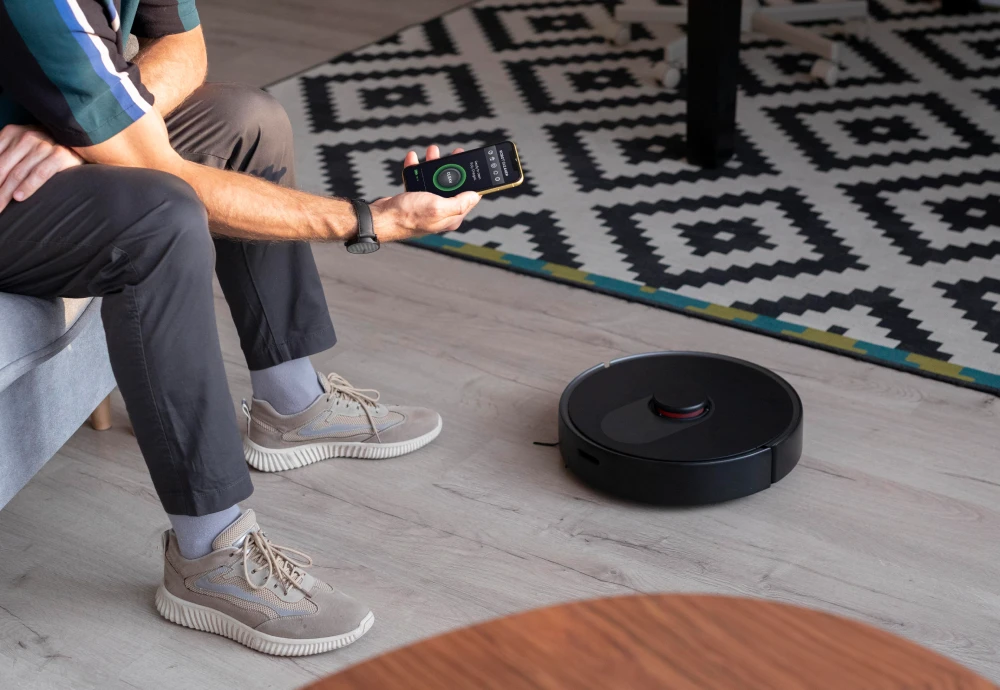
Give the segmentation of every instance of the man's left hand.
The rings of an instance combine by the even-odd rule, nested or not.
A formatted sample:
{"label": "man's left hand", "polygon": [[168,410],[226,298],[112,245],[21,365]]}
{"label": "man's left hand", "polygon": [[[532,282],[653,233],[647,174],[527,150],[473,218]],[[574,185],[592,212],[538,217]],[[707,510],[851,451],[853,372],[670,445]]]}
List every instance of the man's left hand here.
{"label": "man's left hand", "polygon": [[82,164],[82,159],[70,149],[57,144],[40,128],[28,126],[8,125],[0,129],[0,213],[4,210],[12,199],[19,202],[28,198],[55,174],[69,168]]}

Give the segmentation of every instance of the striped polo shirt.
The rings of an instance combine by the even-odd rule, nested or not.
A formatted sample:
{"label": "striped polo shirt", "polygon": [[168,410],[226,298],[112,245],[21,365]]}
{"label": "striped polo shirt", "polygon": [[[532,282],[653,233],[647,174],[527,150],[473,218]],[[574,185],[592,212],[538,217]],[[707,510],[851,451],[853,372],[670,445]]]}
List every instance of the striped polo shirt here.
{"label": "striped polo shirt", "polygon": [[9,124],[41,124],[60,143],[67,146],[85,146],[103,142],[123,130],[151,108],[154,98],[142,84],[138,68],[123,57],[125,40],[130,33],[143,38],[156,38],[195,29],[199,22],[194,0],[0,0],[0,127]]}

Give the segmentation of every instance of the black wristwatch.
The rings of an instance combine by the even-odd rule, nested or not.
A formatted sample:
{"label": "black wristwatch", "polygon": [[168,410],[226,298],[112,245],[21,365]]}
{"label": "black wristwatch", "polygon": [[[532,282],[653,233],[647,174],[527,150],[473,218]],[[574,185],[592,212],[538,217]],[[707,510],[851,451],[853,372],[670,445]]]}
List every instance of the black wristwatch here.
{"label": "black wristwatch", "polygon": [[361,199],[351,199],[351,203],[355,211],[358,222],[358,232],[356,236],[345,243],[346,250],[354,254],[368,254],[377,251],[380,247],[380,243],[374,231],[372,215],[368,203]]}

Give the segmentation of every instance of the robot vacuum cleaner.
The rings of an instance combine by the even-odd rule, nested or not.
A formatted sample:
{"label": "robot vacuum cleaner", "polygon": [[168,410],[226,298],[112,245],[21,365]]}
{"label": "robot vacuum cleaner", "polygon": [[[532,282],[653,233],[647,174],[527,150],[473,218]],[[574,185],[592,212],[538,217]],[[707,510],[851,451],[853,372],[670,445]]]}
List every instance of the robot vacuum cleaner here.
{"label": "robot vacuum cleaner", "polygon": [[796,466],[802,452],[803,414],[800,397],[784,379],[767,369],[743,360],[714,354],[685,352],[658,352],[625,357],[595,367],[577,376],[564,391],[559,406],[559,447],[567,467],[588,485],[619,497],[658,505],[691,505],[715,503],[753,494],[782,479]]}

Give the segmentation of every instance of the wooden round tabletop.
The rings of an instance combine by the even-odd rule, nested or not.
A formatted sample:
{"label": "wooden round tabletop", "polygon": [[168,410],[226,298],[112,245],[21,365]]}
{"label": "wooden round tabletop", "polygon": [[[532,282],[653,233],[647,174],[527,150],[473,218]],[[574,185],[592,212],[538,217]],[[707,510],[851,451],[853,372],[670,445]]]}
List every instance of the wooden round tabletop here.
{"label": "wooden round tabletop", "polygon": [[646,595],[583,601],[523,613],[447,633],[377,657],[311,685],[308,690],[489,690],[640,690],[857,689],[905,688],[971,690],[997,687],[958,664],[923,647],[863,624],[817,611],[763,600],[703,595]]}

